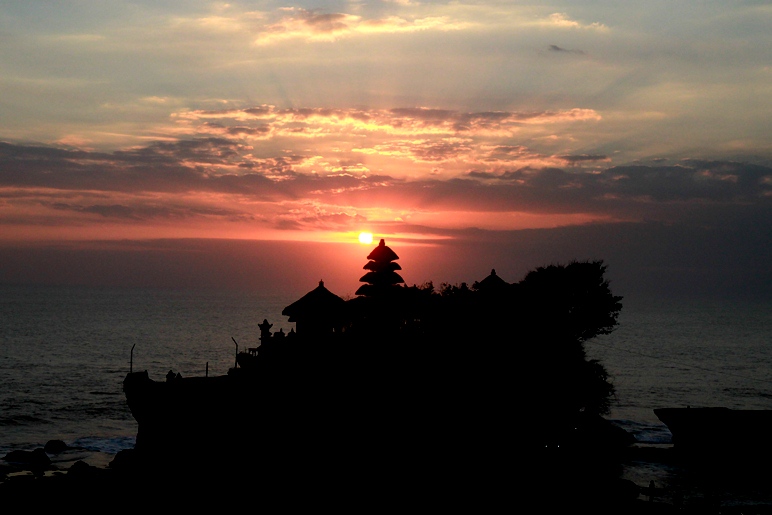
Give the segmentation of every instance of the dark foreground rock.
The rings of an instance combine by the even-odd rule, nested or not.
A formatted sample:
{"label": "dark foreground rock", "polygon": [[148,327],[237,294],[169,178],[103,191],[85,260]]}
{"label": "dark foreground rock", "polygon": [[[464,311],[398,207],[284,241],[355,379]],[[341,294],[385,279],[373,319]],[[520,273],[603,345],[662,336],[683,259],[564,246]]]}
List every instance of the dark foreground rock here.
{"label": "dark foreground rock", "polygon": [[262,509],[290,511],[332,509],[339,511],[413,510],[466,512],[535,511],[548,514],[586,512],[595,514],[672,515],[772,515],[772,506],[723,507],[706,505],[676,506],[655,499],[646,501],[645,490],[633,483],[614,476],[610,467],[588,464],[578,454],[569,459],[554,455],[538,465],[525,458],[518,462],[503,462],[496,456],[490,456],[471,467],[413,461],[383,468],[332,459],[315,463],[305,460],[278,462],[251,462],[229,467],[223,465],[194,463],[194,459],[176,463],[160,463],[131,449],[118,453],[106,469],[75,461],[68,470],[52,474],[15,476],[0,483],[0,505],[3,509],[22,508],[38,510],[75,508],[80,512],[149,509],[204,510],[227,509],[245,504],[256,511]]}

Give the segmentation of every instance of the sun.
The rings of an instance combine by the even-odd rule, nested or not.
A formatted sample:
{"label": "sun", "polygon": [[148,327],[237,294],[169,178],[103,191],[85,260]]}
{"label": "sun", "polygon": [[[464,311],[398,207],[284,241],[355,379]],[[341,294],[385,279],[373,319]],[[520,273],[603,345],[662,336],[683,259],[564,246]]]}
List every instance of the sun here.
{"label": "sun", "polygon": [[371,244],[373,240],[373,236],[372,233],[368,232],[361,232],[358,237],[360,243],[365,244]]}

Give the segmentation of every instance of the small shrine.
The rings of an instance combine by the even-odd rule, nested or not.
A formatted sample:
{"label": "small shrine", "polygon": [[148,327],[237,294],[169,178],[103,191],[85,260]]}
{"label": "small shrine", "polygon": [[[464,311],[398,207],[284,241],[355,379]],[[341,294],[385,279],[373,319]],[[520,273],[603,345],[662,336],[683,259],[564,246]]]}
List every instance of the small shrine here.
{"label": "small shrine", "polygon": [[495,269],[492,269],[490,275],[480,281],[473,284],[473,288],[478,291],[485,292],[497,293],[505,289],[511,285],[496,274]]}
{"label": "small shrine", "polygon": [[309,292],[298,300],[283,309],[282,314],[289,317],[288,322],[295,322],[298,336],[328,336],[342,331],[344,320],[345,300],[331,292],[324,286],[324,282],[320,279],[318,287]]}
{"label": "small shrine", "polygon": [[271,332],[270,330],[273,325],[266,320],[268,319],[264,319],[262,323],[257,325],[260,330],[260,341],[263,343],[271,338]]}

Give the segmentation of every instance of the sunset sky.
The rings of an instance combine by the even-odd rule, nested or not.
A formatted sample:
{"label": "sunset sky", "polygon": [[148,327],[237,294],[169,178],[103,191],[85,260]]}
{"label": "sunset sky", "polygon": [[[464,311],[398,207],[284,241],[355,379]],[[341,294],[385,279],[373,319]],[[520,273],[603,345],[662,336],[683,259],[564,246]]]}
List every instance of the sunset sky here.
{"label": "sunset sky", "polygon": [[[319,279],[341,297],[355,292],[368,253],[381,237],[398,253],[407,284],[474,282],[495,269],[504,280],[516,282],[537,265],[603,258],[615,293],[772,295],[772,2],[757,0],[702,0],[630,2],[582,0],[544,2],[374,0],[366,2],[184,1],[0,1],[0,282],[130,285],[313,289]],[[373,232],[374,244],[358,243],[362,231]]]}

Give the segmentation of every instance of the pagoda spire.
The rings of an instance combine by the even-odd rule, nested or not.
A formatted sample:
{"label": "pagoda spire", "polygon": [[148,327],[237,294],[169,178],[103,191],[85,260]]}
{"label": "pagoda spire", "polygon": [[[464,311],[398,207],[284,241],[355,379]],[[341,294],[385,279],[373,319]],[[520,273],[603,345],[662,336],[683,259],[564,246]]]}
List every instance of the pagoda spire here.
{"label": "pagoda spire", "polygon": [[386,246],[384,239],[380,239],[378,246],[367,256],[368,261],[363,268],[369,271],[360,278],[360,282],[366,283],[358,288],[355,294],[371,297],[389,290],[400,283],[404,283],[403,279],[395,270],[401,270],[401,266],[395,262],[399,257],[390,247]]}

